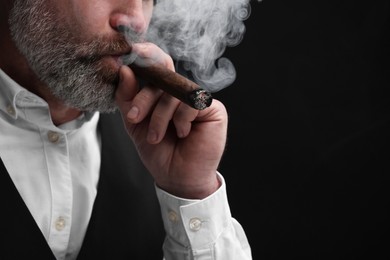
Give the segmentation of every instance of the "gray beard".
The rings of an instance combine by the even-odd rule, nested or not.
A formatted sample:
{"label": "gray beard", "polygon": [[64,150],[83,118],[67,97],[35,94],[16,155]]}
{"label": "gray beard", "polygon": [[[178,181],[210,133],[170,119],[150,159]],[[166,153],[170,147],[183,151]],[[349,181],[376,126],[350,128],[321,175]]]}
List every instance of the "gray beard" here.
{"label": "gray beard", "polygon": [[116,48],[120,48],[119,44],[112,46],[99,39],[86,43],[78,43],[70,33],[70,28],[67,29],[49,9],[48,4],[43,0],[16,0],[10,15],[10,28],[13,39],[20,52],[25,56],[30,67],[42,82],[47,85],[52,94],[69,106],[84,111],[90,111],[111,112],[117,109],[114,100],[114,95],[118,79],[118,71],[111,71],[104,69],[100,66],[100,59],[96,58],[96,54],[101,52],[102,49],[112,50]]}

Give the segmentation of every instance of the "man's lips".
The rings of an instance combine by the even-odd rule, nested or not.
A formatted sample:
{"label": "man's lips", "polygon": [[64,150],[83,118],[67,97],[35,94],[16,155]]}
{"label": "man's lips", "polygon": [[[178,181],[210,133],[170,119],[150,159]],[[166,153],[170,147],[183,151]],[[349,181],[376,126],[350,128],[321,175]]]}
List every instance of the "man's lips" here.
{"label": "man's lips", "polygon": [[123,52],[108,54],[99,56],[102,57],[99,59],[103,62],[108,62],[119,68],[121,66],[126,64],[125,60],[127,59],[125,58],[123,58],[128,56],[130,52],[128,50],[127,52]]}
{"label": "man's lips", "polygon": [[126,57],[129,57],[131,53],[131,48],[129,47],[128,49],[118,52],[108,54],[103,56],[104,57],[108,57],[115,61],[119,66],[121,66],[129,63],[126,63]]}

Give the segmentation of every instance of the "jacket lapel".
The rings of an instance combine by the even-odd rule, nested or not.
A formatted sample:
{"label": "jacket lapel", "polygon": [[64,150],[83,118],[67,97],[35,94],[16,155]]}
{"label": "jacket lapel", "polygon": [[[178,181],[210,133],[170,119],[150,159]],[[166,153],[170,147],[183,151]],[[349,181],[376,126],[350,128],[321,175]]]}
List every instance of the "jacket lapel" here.
{"label": "jacket lapel", "polygon": [[159,205],[155,193],[153,180],[138,158],[137,153],[124,129],[120,114],[113,114],[101,115],[99,126],[102,143],[102,159],[97,197],[94,206],[91,219],[83,245],[78,259],[139,259],[162,260],[162,246],[164,234]]}
{"label": "jacket lapel", "polygon": [[55,258],[44,237],[16,188],[5,167],[0,157],[0,204],[3,210],[0,216],[1,225],[0,226],[0,237],[2,242],[0,244],[0,259],[42,259],[47,260]]}

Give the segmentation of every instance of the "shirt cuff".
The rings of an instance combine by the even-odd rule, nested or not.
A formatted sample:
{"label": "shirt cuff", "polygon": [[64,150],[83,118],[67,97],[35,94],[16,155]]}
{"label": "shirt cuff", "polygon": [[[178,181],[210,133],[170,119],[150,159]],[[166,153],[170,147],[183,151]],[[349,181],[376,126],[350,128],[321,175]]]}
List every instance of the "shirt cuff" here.
{"label": "shirt cuff", "polygon": [[220,189],[204,199],[200,200],[183,199],[170,194],[162,190],[155,185],[157,195],[161,208],[162,217],[166,233],[173,240],[185,247],[194,249],[203,247],[206,245],[214,243],[219,236],[229,224],[231,220],[231,214],[227,198],[225,180],[221,174],[217,173],[221,183]]}

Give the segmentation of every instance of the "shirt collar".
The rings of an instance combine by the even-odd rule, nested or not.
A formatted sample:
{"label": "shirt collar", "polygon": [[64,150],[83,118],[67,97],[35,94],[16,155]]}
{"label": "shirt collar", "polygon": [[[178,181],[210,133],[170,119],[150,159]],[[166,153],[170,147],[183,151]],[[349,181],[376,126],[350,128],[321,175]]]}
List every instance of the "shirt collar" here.
{"label": "shirt collar", "polygon": [[13,117],[11,118],[17,119],[18,115],[16,103],[17,97],[20,93],[26,92],[27,90],[22,87],[12,79],[0,69],[0,110],[4,111],[7,115]]}
{"label": "shirt collar", "polygon": [[[52,121],[50,115],[48,104],[45,100],[21,86],[0,69],[0,110],[15,120],[19,117],[22,117],[26,119],[26,112],[37,109],[42,110],[38,118],[30,118],[30,122],[35,124],[39,124],[52,125]],[[88,113],[83,113],[80,117],[75,120],[66,123],[62,126],[59,127],[64,130],[73,130],[79,128],[84,123],[91,120],[91,119],[95,113],[86,112]],[[42,114],[42,113],[43,110],[47,111]],[[43,116],[44,113],[48,116]],[[42,118],[45,117],[46,119]]]}

